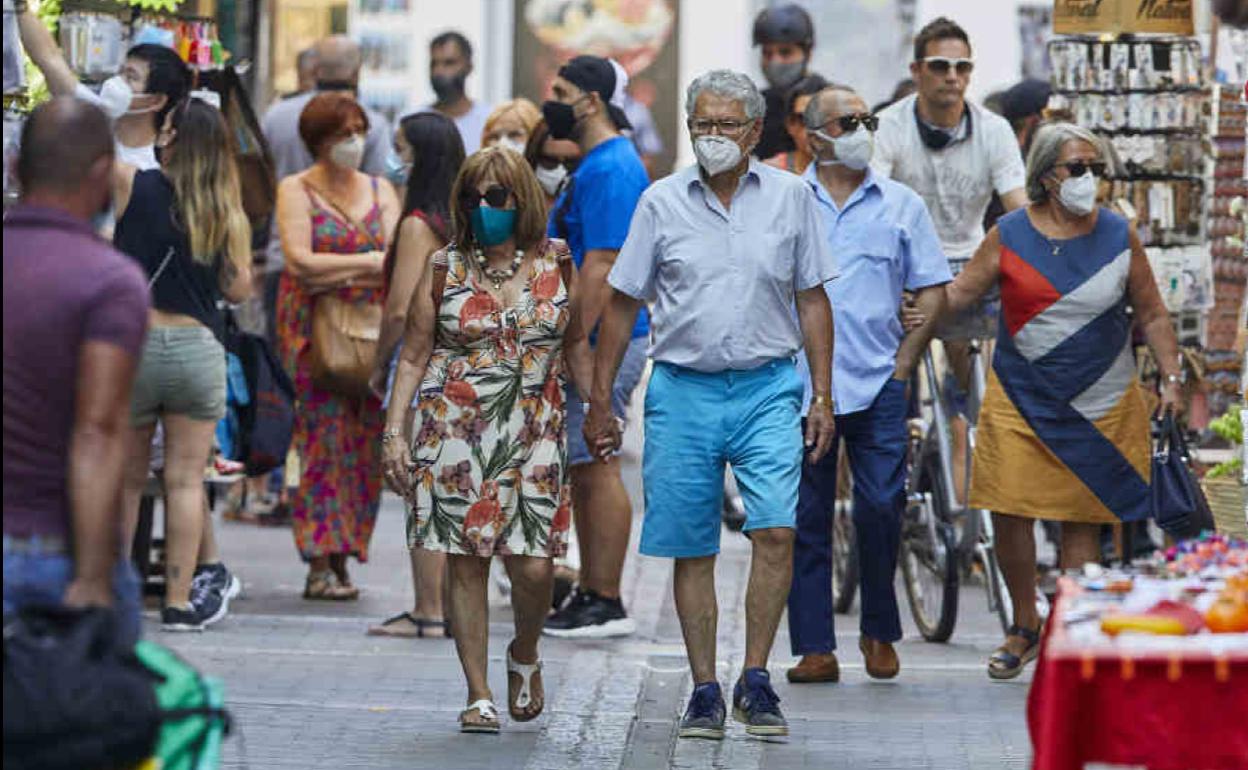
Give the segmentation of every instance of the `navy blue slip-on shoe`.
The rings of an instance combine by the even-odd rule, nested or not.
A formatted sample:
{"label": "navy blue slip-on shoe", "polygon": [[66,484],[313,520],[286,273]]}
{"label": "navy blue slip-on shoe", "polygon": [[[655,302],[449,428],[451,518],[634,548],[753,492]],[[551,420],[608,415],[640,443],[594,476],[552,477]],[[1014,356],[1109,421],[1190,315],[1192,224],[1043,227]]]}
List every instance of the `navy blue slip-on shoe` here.
{"label": "navy blue slip-on shoe", "polygon": [[726,713],[726,708],[720,686],[716,681],[695,686],[680,726],[679,738],[701,738],[715,740],[723,740],[725,732],[724,728]]}
{"label": "navy blue slip-on shoe", "polygon": [[753,668],[744,670],[734,689],[734,719],[746,725],[746,733],[755,736],[788,736],[787,723],[778,705],[780,700],[771,686],[768,670],[762,668]]}

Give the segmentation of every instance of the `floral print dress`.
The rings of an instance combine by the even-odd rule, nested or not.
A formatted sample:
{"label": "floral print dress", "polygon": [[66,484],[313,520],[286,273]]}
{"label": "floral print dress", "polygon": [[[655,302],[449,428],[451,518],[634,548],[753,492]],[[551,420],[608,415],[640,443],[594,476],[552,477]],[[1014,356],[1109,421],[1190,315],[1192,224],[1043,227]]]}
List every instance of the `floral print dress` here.
{"label": "floral print dress", "polygon": [[571,258],[565,242],[551,239],[538,247],[517,305],[505,308],[484,288],[462,254],[452,247],[437,253],[434,261],[447,267],[446,286],[437,316],[434,349],[420,390],[418,426],[411,445],[416,477],[415,493],[408,502],[408,545],[457,554],[487,557],[497,554],[554,557],[565,553],[571,512],[565,433],[563,335],[568,319],[568,295],[562,279],[561,263]]}
{"label": "floral print dress", "polygon": [[[378,513],[381,494],[380,464],[383,417],[379,400],[352,398],[319,388],[312,382],[310,363],[311,313],[317,296],[308,293],[288,271],[280,277],[277,306],[278,353],[294,384],[296,400],[292,447],[299,460],[300,477],[290,505],[296,549],[305,561],[315,557],[346,554],[367,562],[369,544]],[[311,203],[312,248],[314,252],[363,255],[385,241],[375,178],[373,182],[374,204],[361,223],[371,237],[357,231],[356,226],[344,220],[309,191]],[[335,289],[337,297],[357,303],[381,304],[382,290],[356,287]],[[286,479],[287,486],[295,486],[295,479]]]}

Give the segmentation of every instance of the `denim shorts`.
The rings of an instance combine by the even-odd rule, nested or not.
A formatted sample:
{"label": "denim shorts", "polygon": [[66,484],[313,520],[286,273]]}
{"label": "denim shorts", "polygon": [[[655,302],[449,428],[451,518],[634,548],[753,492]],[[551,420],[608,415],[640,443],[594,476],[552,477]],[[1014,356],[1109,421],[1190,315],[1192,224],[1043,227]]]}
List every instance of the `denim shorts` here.
{"label": "denim shorts", "polygon": [[[64,551],[63,547],[43,544],[36,540],[16,539],[5,536],[3,552],[3,612],[5,617],[29,605],[60,605],[66,590],[73,578],[73,560]],[[139,639],[141,625],[141,592],[138,576],[129,560],[119,560],[114,567],[114,604],[119,624],[118,631],[122,643],[128,646]]]}
{"label": "denim shorts", "polygon": [[226,414],[226,356],[224,348],[210,329],[200,326],[182,327],[153,327],[149,329],[134,385],[131,403],[131,422],[135,427],[153,425],[163,413],[173,413],[204,421],[218,421]]}
{"label": "denim shorts", "polygon": [[[647,361],[646,351],[648,342],[646,337],[637,337],[631,341],[621,362],[612,391],[612,410],[616,417],[626,418],[632,395],[640,381]],[[589,464],[595,460],[584,441],[583,428],[585,416],[583,403],[573,383],[569,382],[566,392],[566,418],[569,466]]]}
{"label": "denim shorts", "polygon": [[643,472],[645,507],[640,552],[650,556],[685,558],[708,556],[719,552],[725,464],[730,462],[748,515],[744,529],[794,528],[803,451],[800,413],[805,385],[792,360],[780,359],[754,369],[704,373],[656,362],[646,391]]}

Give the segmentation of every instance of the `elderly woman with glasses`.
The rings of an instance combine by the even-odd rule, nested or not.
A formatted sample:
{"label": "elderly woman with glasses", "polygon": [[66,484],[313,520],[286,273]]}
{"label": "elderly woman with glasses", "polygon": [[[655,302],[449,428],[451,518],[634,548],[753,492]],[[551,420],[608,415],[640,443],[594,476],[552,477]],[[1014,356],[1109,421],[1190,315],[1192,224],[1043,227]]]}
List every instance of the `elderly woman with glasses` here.
{"label": "elderly woman with glasses", "polygon": [[[564,415],[565,355],[580,389],[587,390],[591,362],[583,324],[571,318],[576,276],[566,244],[544,237],[546,211],[538,181],[521,155],[499,146],[481,150],[466,161],[451,191],[451,243],[429,260],[411,302],[383,434],[385,480],[408,501],[408,546],[448,553],[454,638],[468,686],[468,705],[459,718],[462,732],[499,732],[499,721],[487,681],[488,627],[487,583],[492,556],[502,556],[511,580],[516,634],[507,651],[509,714],[518,722],[539,716],[545,703],[536,645],[552,599],[552,558],[563,554],[572,517]],[[410,444],[403,437],[409,411],[417,410]]]}
{"label": "elderly woman with glasses", "polygon": [[1026,184],[1030,205],[1003,216],[947,291],[949,315],[970,306],[992,286],[999,283],[1002,305],[995,353],[978,424],[970,499],[971,507],[993,511],[998,553],[1013,603],[1014,625],[988,662],[988,675],[996,680],[1016,677],[1037,654],[1040,619],[1036,610],[1034,519],[1061,522],[1060,565],[1066,569],[1099,560],[1099,525],[1143,519],[1149,512],[1150,436],[1148,407],[1138,381],[1131,340],[1133,321],[1142,330],[1160,366],[1163,378],[1162,409],[1174,409],[1179,399],[1179,357],[1175,334],[1139,238],[1123,217],[1097,205],[1099,185],[1109,170],[1104,147],[1095,135],[1070,123],[1045,126],[1036,135],[1027,163]]}

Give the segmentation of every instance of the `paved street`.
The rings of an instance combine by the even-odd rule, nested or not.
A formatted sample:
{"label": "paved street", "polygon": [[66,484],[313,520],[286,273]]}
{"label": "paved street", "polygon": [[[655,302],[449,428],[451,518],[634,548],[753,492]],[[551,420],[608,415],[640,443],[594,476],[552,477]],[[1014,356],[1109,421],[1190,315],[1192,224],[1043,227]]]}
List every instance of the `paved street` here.
{"label": "paved street", "polygon": [[[838,616],[841,684],[789,686],[783,672],[793,662],[783,621],[770,668],[792,731],[786,742],[747,740],[741,726],[733,723],[723,743],[675,740],[675,726],[691,687],[672,598],[670,561],[629,555],[623,595],[638,624],[638,633],[628,640],[580,643],[547,639],[542,644],[548,705],[542,718],[524,725],[506,719],[504,657],[512,615],[506,606],[491,607],[491,682],[504,719],[500,736],[462,736],[456,726],[466,694],[452,641],[366,638],[366,625],[411,606],[401,505],[387,496],[374,539],[372,561],[352,571],[364,594],[357,604],[309,603],[300,598],[305,569],[296,558],[290,532],[225,522],[218,527],[226,562],[243,578],[246,590],[227,619],[201,635],[160,634],[151,612],[147,632],[223,681],[241,733],[227,743],[225,767],[257,770],[343,768],[468,770],[472,768],[582,769],[739,768],[998,770],[1028,767],[1029,751],[1023,711],[1030,674],[1013,683],[990,683],[983,662],[1000,637],[980,587],[964,587],[958,626],[950,645],[928,645],[917,636],[902,603],[908,638],[899,646],[903,672],[893,683],[868,680],[857,647],[857,617]],[[721,682],[729,688],[740,672],[744,641],[744,596],[749,542],[727,531],[716,578],[720,604],[719,665]],[[626,456],[627,481],[639,511],[641,495],[635,442]]]}

